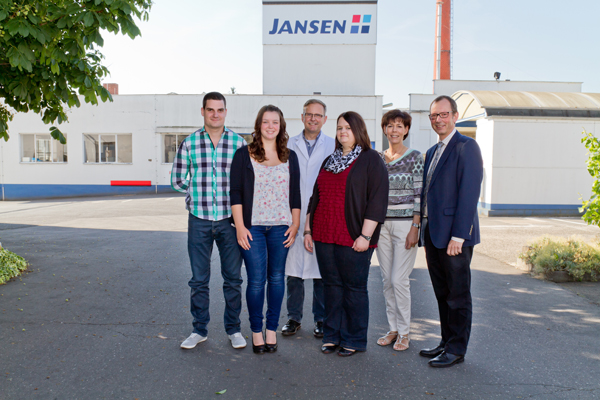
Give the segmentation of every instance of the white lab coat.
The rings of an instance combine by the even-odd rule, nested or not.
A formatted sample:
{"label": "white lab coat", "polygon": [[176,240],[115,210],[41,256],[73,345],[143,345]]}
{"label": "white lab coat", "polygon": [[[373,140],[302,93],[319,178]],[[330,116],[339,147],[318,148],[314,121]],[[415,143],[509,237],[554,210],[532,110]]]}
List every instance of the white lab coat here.
{"label": "white lab coat", "polygon": [[300,171],[300,187],[302,204],[300,226],[296,239],[289,251],[287,258],[285,271],[286,275],[298,277],[305,279],[321,279],[315,254],[307,251],[304,247],[304,240],[303,233],[305,226],[308,204],[313,192],[313,188],[319,172],[321,165],[326,157],[330,155],[335,149],[335,139],[327,136],[322,132],[315,145],[315,147],[310,158],[303,138],[302,133],[289,139],[287,147],[297,153]]}

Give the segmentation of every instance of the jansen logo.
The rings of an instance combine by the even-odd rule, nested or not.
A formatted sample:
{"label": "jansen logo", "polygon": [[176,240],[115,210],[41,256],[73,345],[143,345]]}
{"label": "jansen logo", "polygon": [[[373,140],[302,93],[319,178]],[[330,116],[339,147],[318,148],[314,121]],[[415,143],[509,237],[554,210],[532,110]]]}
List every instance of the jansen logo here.
{"label": "jansen logo", "polygon": [[[273,22],[273,28],[267,33],[270,35],[280,35],[285,33],[290,34],[345,34],[347,20],[314,20],[310,21],[306,20],[302,21],[298,20],[294,21],[293,28],[291,20],[284,20],[280,27],[279,23],[279,19],[275,18]],[[354,34],[368,34],[370,30],[371,16],[369,13],[368,15],[353,15],[349,33]]]}

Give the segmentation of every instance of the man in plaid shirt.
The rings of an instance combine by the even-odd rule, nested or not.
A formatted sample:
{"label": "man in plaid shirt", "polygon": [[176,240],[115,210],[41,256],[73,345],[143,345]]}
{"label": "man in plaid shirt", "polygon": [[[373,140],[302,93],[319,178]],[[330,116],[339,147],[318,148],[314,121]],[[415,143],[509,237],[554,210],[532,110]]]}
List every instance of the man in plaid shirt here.
{"label": "man in plaid shirt", "polygon": [[230,185],[229,181],[230,165],[236,150],[246,144],[243,138],[224,126],[227,111],[225,98],[221,93],[211,92],[204,95],[201,113],[204,118],[204,127],[186,138],[179,147],[173,165],[171,176],[171,186],[175,190],[186,194],[186,207],[189,211],[188,228],[188,251],[193,275],[189,283],[191,290],[191,311],[193,318],[193,332],[180,346],[185,349],[190,349],[207,339],[207,325],[210,319],[209,312],[209,295],[210,263],[213,244],[216,240],[219,251],[221,264],[221,273],[224,280],[223,289],[225,300],[224,326],[234,348],[245,348],[246,342],[240,332],[240,318],[242,296],[241,289],[242,282],[241,273],[242,259],[237,242],[236,231],[232,225],[229,195]]}

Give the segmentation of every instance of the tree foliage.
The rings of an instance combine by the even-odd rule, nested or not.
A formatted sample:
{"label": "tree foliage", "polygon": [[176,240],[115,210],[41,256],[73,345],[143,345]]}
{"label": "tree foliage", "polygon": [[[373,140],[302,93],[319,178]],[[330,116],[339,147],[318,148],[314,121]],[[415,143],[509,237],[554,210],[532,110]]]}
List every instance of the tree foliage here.
{"label": "tree foliage", "polygon": [[589,200],[582,200],[582,207],[580,208],[580,212],[584,212],[583,218],[588,224],[593,225],[600,226],[600,140],[594,136],[591,133],[584,130],[583,133],[584,137],[581,139],[588,151],[587,170],[594,179],[592,187],[592,194]]}
{"label": "tree foliage", "polygon": [[[64,107],[80,107],[79,94],[87,103],[98,104],[98,96],[102,101],[113,100],[110,94],[100,82],[110,72],[102,63],[103,56],[99,49],[103,44],[102,31],[125,34],[132,38],[142,35],[134,20],[147,20],[152,0],[0,0],[0,138],[8,139],[8,122],[12,120],[11,108],[18,112],[32,111],[40,115],[45,124],[68,121]],[[52,136],[65,144],[67,140],[57,127],[53,126],[50,130]]]}

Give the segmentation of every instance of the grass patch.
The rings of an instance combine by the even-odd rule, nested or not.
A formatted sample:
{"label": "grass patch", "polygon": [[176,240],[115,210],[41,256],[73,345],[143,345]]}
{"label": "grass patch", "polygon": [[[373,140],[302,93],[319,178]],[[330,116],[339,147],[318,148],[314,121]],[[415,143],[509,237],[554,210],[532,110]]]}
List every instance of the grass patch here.
{"label": "grass patch", "polygon": [[19,276],[22,272],[26,270],[28,265],[27,261],[22,257],[5,249],[0,248],[0,284],[3,284],[12,278]]}
{"label": "grass patch", "polygon": [[546,236],[534,240],[529,246],[527,251],[518,256],[527,263],[533,265],[533,272],[548,274],[555,271],[566,271],[576,281],[588,280],[597,281],[600,276],[600,243],[595,243],[591,244],[584,241],[580,238],[575,237],[563,238]]}

